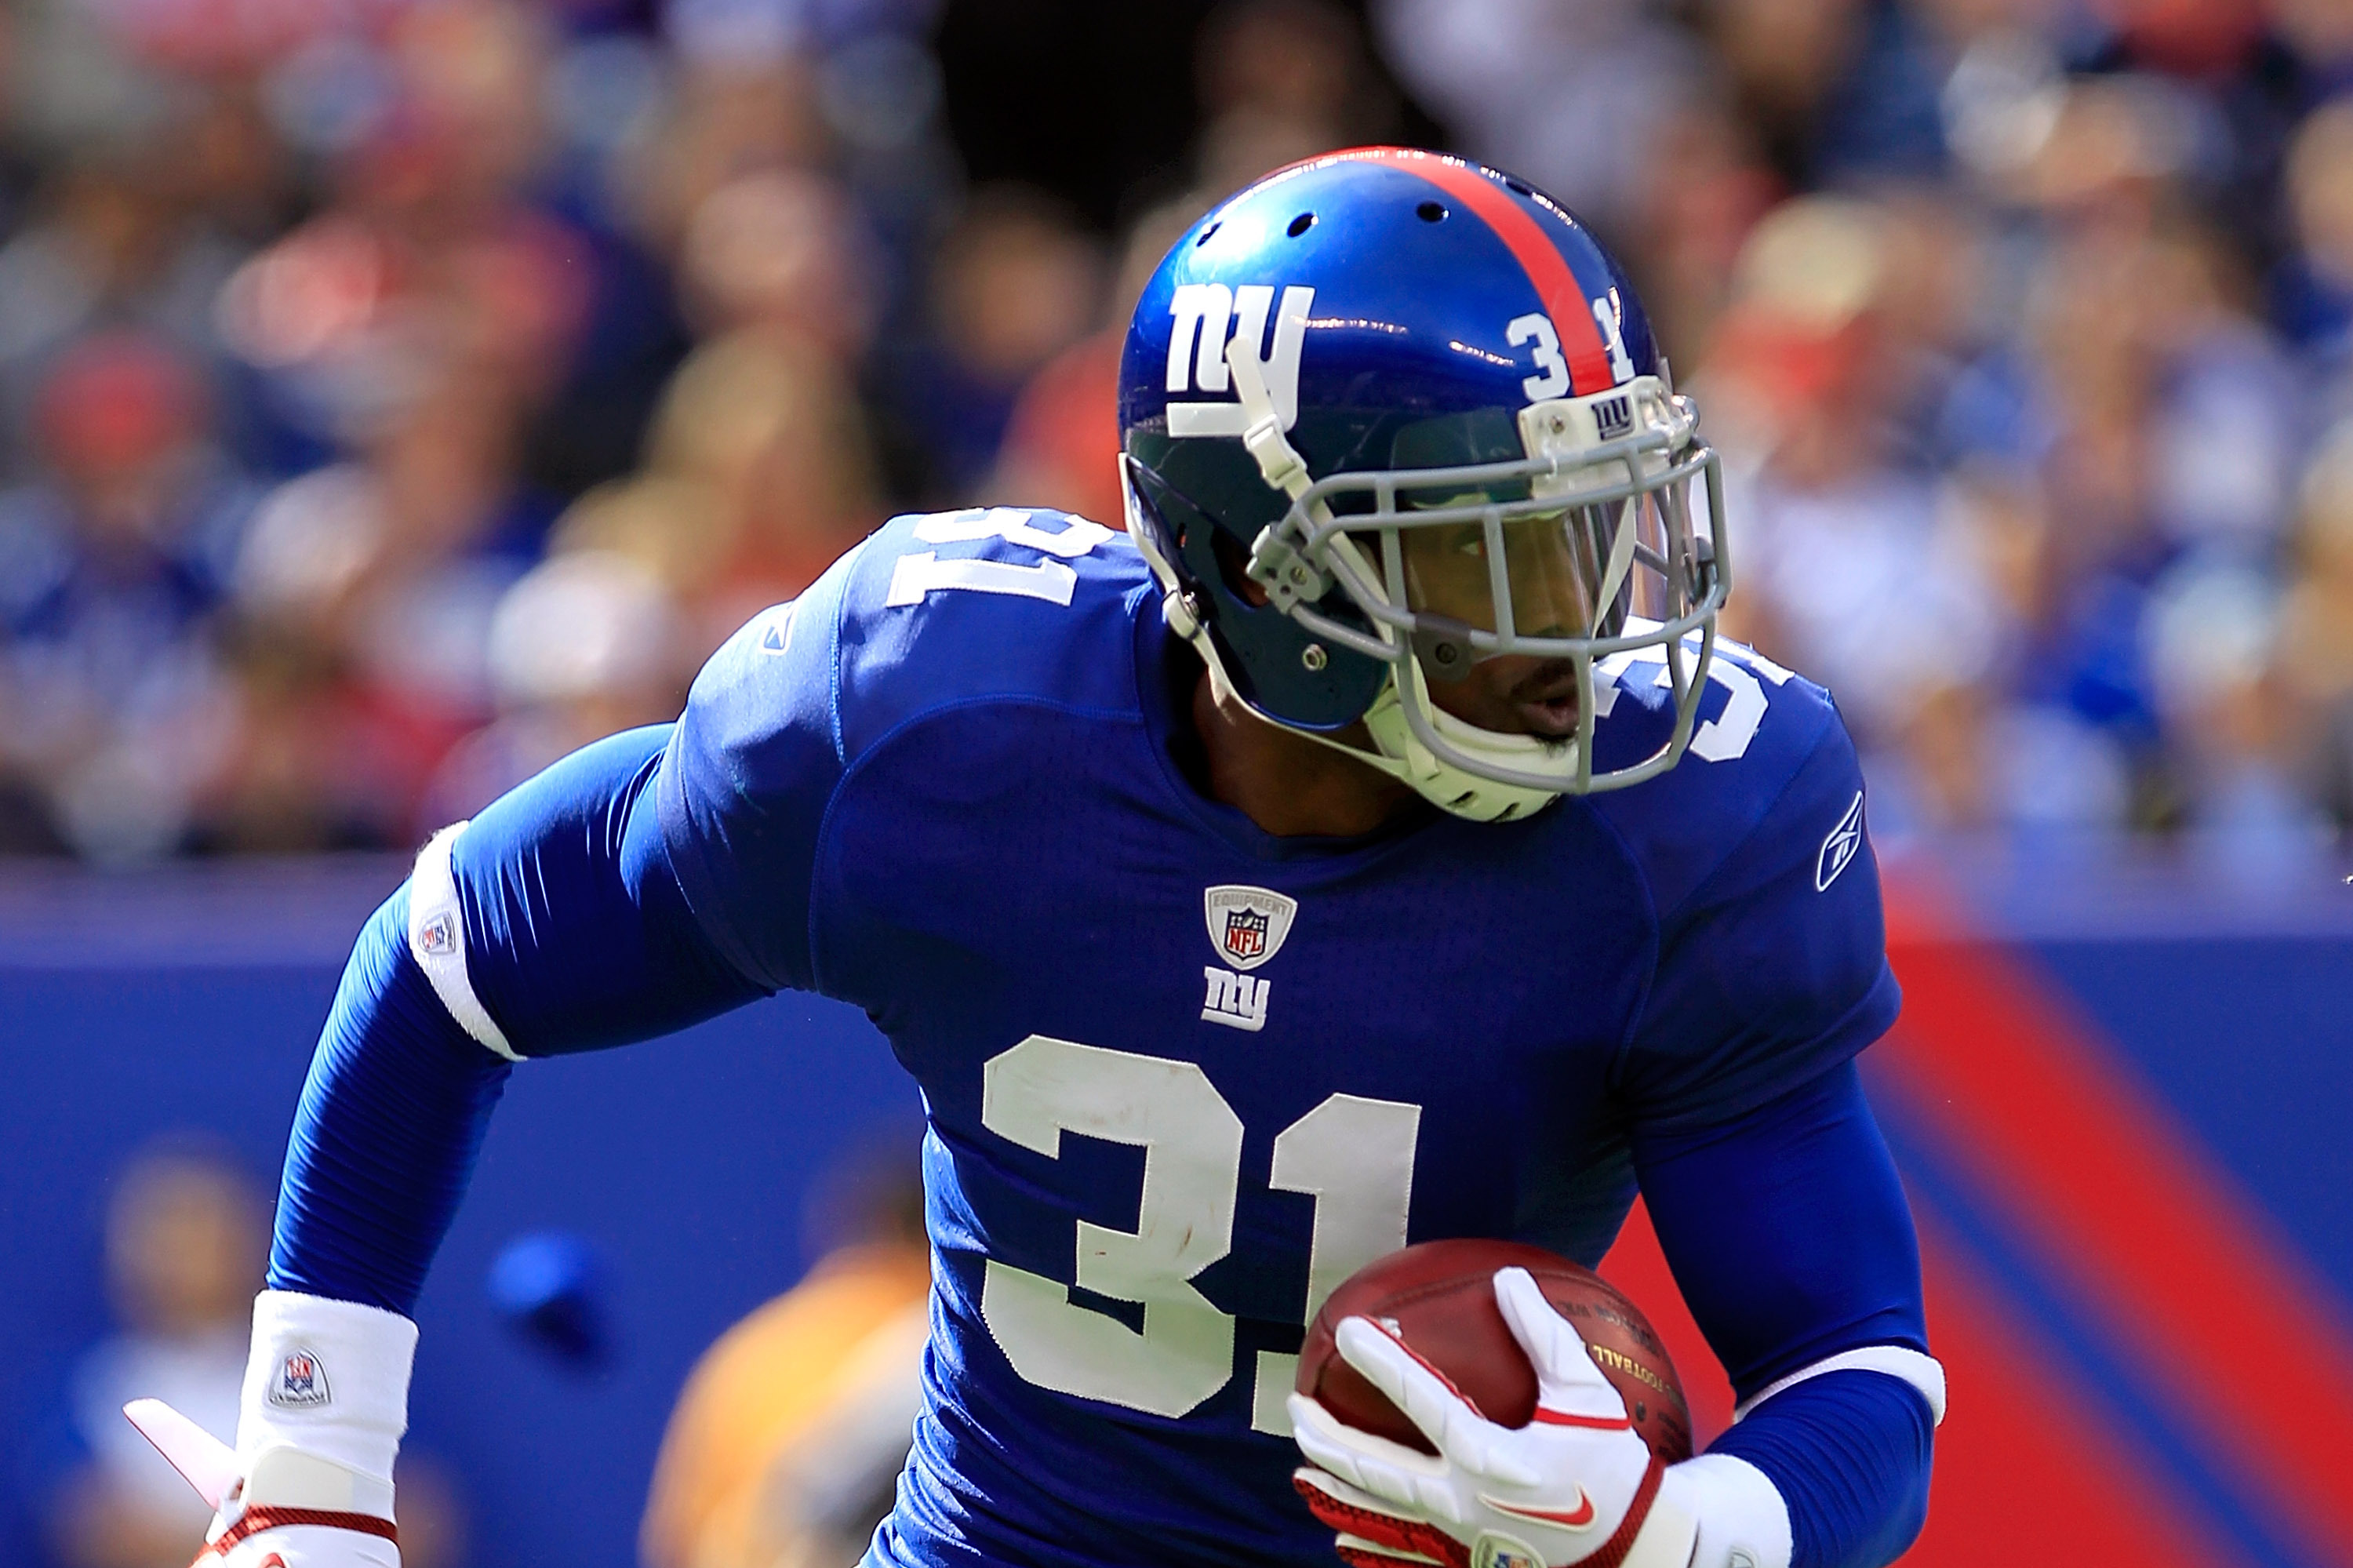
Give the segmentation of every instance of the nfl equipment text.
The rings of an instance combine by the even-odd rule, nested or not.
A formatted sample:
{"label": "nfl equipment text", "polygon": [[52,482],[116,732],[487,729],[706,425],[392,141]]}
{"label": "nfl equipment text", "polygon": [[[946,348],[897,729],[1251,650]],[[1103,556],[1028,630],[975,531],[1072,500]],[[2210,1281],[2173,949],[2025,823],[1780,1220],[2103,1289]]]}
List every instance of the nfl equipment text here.
{"label": "nfl equipment text", "polygon": [[1271,980],[1252,978],[1247,973],[1271,959],[1286,938],[1297,910],[1297,902],[1271,890],[1250,886],[1228,885],[1208,888],[1204,895],[1205,912],[1212,945],[1231,968],[1205,967],[1206,991],[1201,1019],[1253,1033],[1262,1030],[1267,1019]]}

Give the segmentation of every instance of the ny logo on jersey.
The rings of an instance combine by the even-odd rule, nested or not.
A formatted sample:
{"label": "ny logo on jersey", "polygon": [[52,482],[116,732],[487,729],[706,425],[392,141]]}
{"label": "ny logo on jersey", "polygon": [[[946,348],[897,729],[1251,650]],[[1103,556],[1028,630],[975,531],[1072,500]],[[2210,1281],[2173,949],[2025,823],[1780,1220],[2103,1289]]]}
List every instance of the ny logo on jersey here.
{"label": "ny logo on jersey", "polygon": [[[1285,286],[1277,308],[1272,285],[1193,283],[1177,286],[1171,294],[1172,328],[1165,386],[1171,394],[1195,391],[1223,394],[1229,390],[1229,339],[1255,363],[1283,429],[1288,430],[1296,420],[1301,352],[1314,290],[1308,286]],[[1173,437],[1241,436],[1250,422],[1240,401],[1171,401],[1167,405],[1168,432]],[[1269,313],[1274,314],[1271,346],[1267,345]]]}
{"label": "ny logo on jersey", "polygon": [[1202,1020],[1255,1033],[1264,1028],[1271,981],[1205,965],[1204,973],[1207,988],[1201,1015]]}
{"label": "ny logo on jersey", "polygon": [[1214,949],[1232,968],[1205,967],[1206,991],[1201,1019],[1253,1033],[1264,1028],[1271,981],[1251,979],[1247,972],[1271,959],[1286,938],[1298,907],[1295,900],[1270,890],[1240,884],[1208,887],[1204,894],[1205,921]]}

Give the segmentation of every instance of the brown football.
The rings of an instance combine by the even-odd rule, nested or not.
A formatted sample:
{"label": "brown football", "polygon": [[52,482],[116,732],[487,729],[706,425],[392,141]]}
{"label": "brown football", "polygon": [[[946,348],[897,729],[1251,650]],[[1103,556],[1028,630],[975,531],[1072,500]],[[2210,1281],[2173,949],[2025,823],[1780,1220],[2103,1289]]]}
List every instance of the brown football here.
{"label": "brown football", "polygon": [[1535,1375],[1495,1304],[1492,1280],[1497,1269],[1515,1266],[1527,1268],[1548,1300],[1577,1329],[1602,1371],[1624,1399],[1636,1430],[1663,1463],[1674,1463],[1692,1456],[1689,1412],[1680,1381],[1662,1342],[1633,1302],[1591,1271],[1537,1246],[1495,1239],[1449,1239],[1419,1244],[1377,1260],[1345,1281],[1325,1302],[1310,1327],[1301,1356],[1296,1387],[1345,1423],[1429,1453],[1432,1446],[1390,1401],[1335,1353],[1335,1332],[1342,1319],[1358,1314],[1380,1321],[1450,1381],[1489,1420],[1517,1428],[1531,1420],[1537,1397]]}

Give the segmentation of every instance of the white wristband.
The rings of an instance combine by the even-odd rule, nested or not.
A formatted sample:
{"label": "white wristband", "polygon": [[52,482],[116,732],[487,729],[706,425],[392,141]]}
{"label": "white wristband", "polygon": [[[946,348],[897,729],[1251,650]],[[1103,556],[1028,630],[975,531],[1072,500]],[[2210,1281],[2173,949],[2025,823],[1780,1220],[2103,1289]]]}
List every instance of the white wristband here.
{"label": "white wristband", "polygon": [[1689,1568],[1788,1568],[1794,1546],[1787,1504],[1767,1475],[1748,1462],[1729,1455],[1704,1454],[1666,1468],[1652,1515],[1682,1516],[1695,1524],[1695,1539],[1689,1556]]}
{"label": "white wristband", "polygon": [[237,1446],[240,1458],[248,1461],[265,1446],[282,1444],[388,1483],[399,1442],[406,1425],[406,1402],[417,1331],[414,1322],[391,1311],[300,1293],[268,1290],[256,1298],[251,1351],[242,1390]]}

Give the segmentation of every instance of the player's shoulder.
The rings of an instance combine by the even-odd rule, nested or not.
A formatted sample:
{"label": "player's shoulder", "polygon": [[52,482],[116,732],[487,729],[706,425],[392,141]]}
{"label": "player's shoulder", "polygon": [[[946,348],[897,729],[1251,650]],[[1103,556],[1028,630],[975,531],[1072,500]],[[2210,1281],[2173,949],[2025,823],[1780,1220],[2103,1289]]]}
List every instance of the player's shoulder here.
{"label": "player's shoulder", "polygon": [[743,709],[747,722],[820,721],[844,763],[894,729],[941,708],[991,700],[1039,702],[1071,708],[1124,709],[1136,705],[1132,641],[1134,612],[1149,572],[1126,535],[1095,522],[1045,509],[994,507],[898,516],[871,534],[799,598],[757,615],[714,658],[698,685],[698,701]]}
{"label": "player's shoulder", "polygon": [[845,748],[852,752],[925,711],[979,700],[1027,701],[1071,708],[1126,711],[1136,706],[1133,644],[1134,608],[1150,576],[1140,554],[1122,532],[1057,510],[997,506],[899,517],[862,545],[846,578],[835,627]]}
{"label": "player's shoulder", "polygon": [[[1689,746],[1678,765],[1638,785],[1588,798],[1593,809],[1612,825],[1640,864],[1662,915],[1678,905],[1735,855],[1763,842],[1788,854],[1817,853],[1825,876],[1837,875],[1860,842],[1862,786],[1858,760],[1835,703],[1828,690],[1742,644],[1721,641],[1715,645]],[[1598,721],[1597,761],[1607,764],[1609,741],[1644,750],[1653,747],[1672,728],[1672,703],[1662,663],[1621,665],[1608,696],[1612,710]]]}

